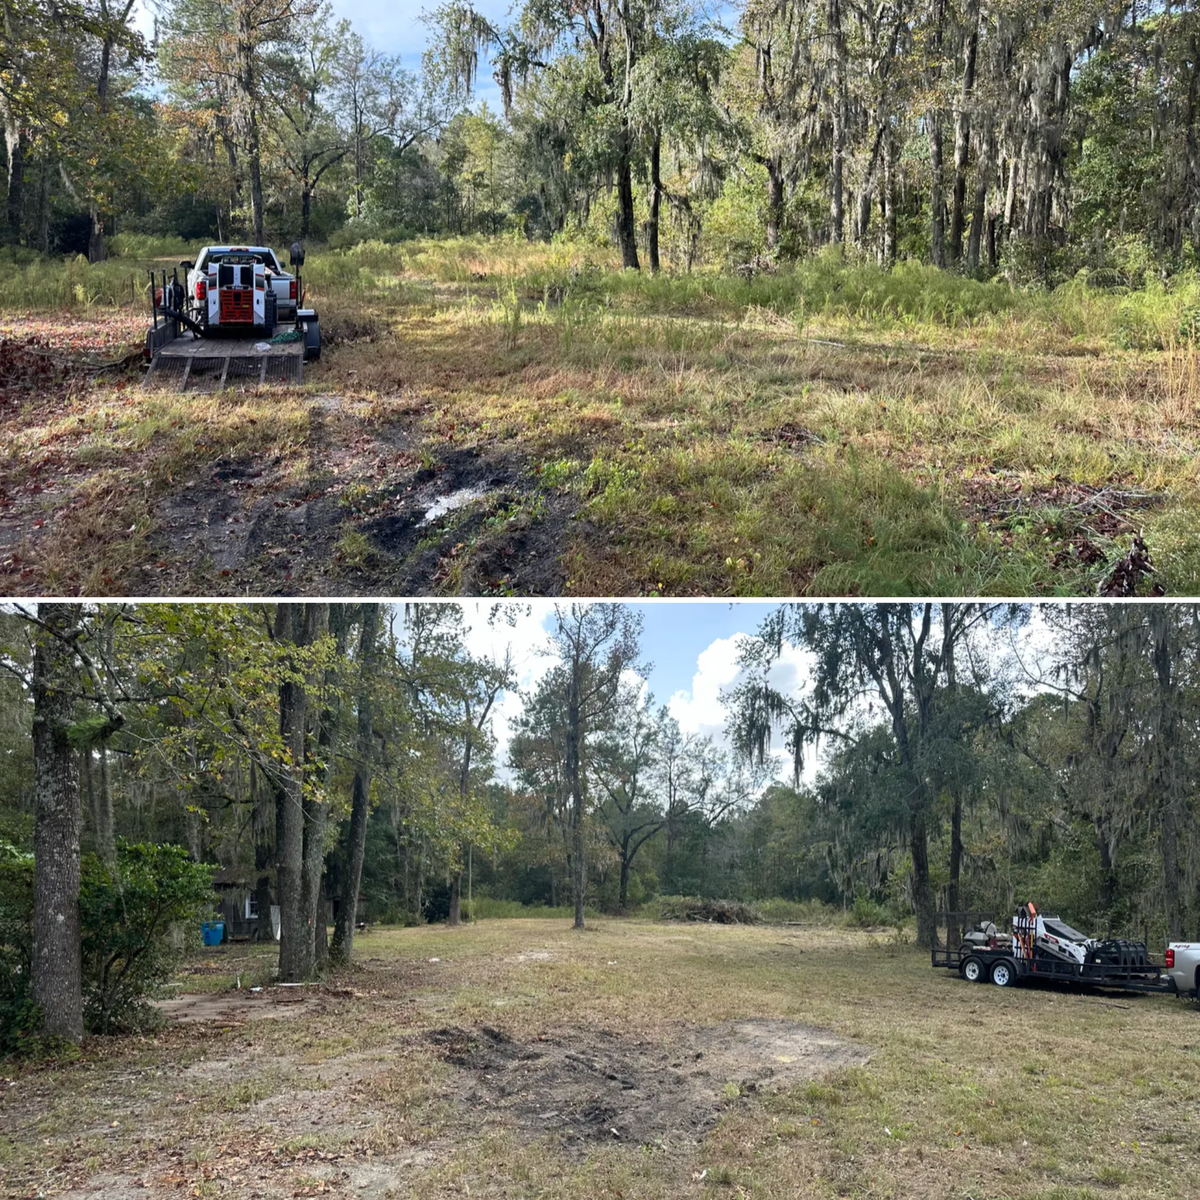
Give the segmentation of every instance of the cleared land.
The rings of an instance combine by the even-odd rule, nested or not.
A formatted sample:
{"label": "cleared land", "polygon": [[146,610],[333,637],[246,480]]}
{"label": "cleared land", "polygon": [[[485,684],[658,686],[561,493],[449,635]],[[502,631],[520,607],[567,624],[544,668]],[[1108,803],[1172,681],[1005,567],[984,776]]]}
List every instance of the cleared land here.
{"label": "cleared land", "polygon": [[[302,387],[182,395],[140,388],[140,371],[84,371],[63,360],[113,361],[139,332],[143,317],[131,304],[138,264],[119,262],[46,283],[0,278],[0,534],[0,585],[6,592],[110,594],[965,594],[1094,594],[1141,533],[1155,567],[1136,587],[1190,595],[1200,590],[1200,362],[1193,338],[1200,282],[1134,292],[1073,285],[1036,295],[911,267],[892,274],[820,261],[773,274],[636,278],[611,270],[599,251],[449,241],[314,255],[307,276],[329,347]],[[86,298],[91,312],[36,311],[60,295]]]}
{"label": "cleared land", "polygon": [[361,940],[359,969],[320,988],[249,991],[268,961],[245,949],[207,951],[182,977],[170,1028],[159,1036],[89,1043],[76,1065],[10,1071],[0,1091],[0,1195],[90,1196],[645,1197],[1037,1197],[1048,1200],[1182,1196],[1199,1168],[1200,1043],[1195,1005],[1180,1000],[971,985],[929,967],[927,956],[885,933],[770,927],[738,928],[603,921],[579,935],[552,921],[508,920],[453,931],[439,927],[371,932]]}

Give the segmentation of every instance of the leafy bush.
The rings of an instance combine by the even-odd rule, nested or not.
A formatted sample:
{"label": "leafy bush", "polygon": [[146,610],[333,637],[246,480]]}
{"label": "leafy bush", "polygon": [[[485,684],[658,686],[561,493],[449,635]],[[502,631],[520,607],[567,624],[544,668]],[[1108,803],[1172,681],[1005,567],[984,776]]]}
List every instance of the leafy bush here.
{"label": "leafy bush", "polygon": [[847,924],[861,928],[872,928],[896,923],[895,918],[888,908],[872,899],[863,892],[858,892],[847,915]]}
{"label": "leafy bush", "polygon": [[[83,958],[85,1019],[89,1028],[101,1033],[142,1025],[150,1014],[146,1002],[173,971],[186,948],[187,936],[197,939],[199,920],[213,907],[212,868],[192,861],[183,846],[135,844],[122,841],[118,846],[115,870],[89,855],[85,862],[80,900]],[[185,931],[184,937],[173,937],[177,925]]]}
{"label": "leafy bush", "polygon": [[30,991],[30,972],[32,956],[33,856],[7,843],[0,843],[0,1054],[27,1053],[36,1046],[40,1012],[33,1003]]}
{"label": "leafy bush", "polygon": [[[148,1001],[176,967],[189,941],[198,941],[200,918],[212,907],[211,867],[192,862],[184,848],[170,845],[132,844],[121,840],[117,847],[115,867],[110,867],[93,854],[82,859],[80,903],[85,1024],[89,1031],[103,1033],[138,1027],[154,1020]],[[26,1052],[38,1043],[36,1033],[40,1018],[30,996],[34,882],[34,856],[0,845],[0,1053]]]}

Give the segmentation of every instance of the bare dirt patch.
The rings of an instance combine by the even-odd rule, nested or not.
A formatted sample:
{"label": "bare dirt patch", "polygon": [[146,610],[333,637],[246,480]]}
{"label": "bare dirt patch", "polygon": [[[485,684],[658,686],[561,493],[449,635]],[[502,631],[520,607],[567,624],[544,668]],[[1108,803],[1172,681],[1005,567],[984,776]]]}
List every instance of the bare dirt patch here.
{"label": "bare dirt patch", "polygon": [[488,446],[449,450],[431,462],[414,452],[412,431],[389,428],[348,447],[344,423],[326,422],[320,405],[313,405],[309,467],[298,476],[278,454],[217,461],[160,501],[152,560],[138,589],[152,593],[198,591],[215,594],[436,594],[440,592],[558,594],[563,589],[562,551],[577,500],[565,494],[542,494],[519,457]]}
{"label": "bare dirt patch", "polygon": [[309,1015],[322,1004],[319,994],[308,989],[265,988],[259,991],[249,989],[217,994],[190,994],[156,1002],[156,1007],[169,1020],[179,1024],[227,1024],[260,1019],[292,1019]]}
{"label": "bare dirt patch", "polygon": [[595,1142],[645,1144],[695,1145],[715,1123],[722,1108],[760,1089],[783,1089],[833,1070],[866,1063],[871,1051],[818,1028],[783,1020],[756,1019],[700,1028],[681,1028],[670,1042],[645,1040],[606,1030],[584,1029],[570,1037],[544,1036],[523,1044],[492,1027],[443,1027],[427,1035],[448,1062],[462,1069],[455,1090],[481,1124],[494,1113],[532,1136],[556,1134],[566,1147],[580,1150]]}

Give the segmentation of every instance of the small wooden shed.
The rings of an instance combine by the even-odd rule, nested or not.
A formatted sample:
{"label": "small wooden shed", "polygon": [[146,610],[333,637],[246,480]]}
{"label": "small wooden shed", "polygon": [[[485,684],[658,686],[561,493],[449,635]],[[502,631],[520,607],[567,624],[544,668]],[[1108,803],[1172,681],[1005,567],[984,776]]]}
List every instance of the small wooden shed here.
{"label": "small wooden shed", "polygon": [[[260,915],[255,888],[255,882],[246,868],[226,867],[219,870],[213,875],[213,886],[217,896],[217,908],[226,924],[226,935],[229,940],[269,940],[260,934]],[[272,905],[270,913],[270,940],[278,941],[279,936],[279,910],[277,905]]]}

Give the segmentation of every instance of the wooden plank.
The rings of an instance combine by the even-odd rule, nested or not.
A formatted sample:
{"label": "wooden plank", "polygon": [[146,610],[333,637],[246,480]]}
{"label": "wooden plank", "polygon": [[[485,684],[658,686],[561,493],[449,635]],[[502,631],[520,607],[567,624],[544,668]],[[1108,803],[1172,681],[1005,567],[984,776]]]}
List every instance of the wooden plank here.
{"label": "wooden plank", "polygon": [[192,365],[194,359],[190,357],[186,360],[180,388],[181,393],[186,391]]}

